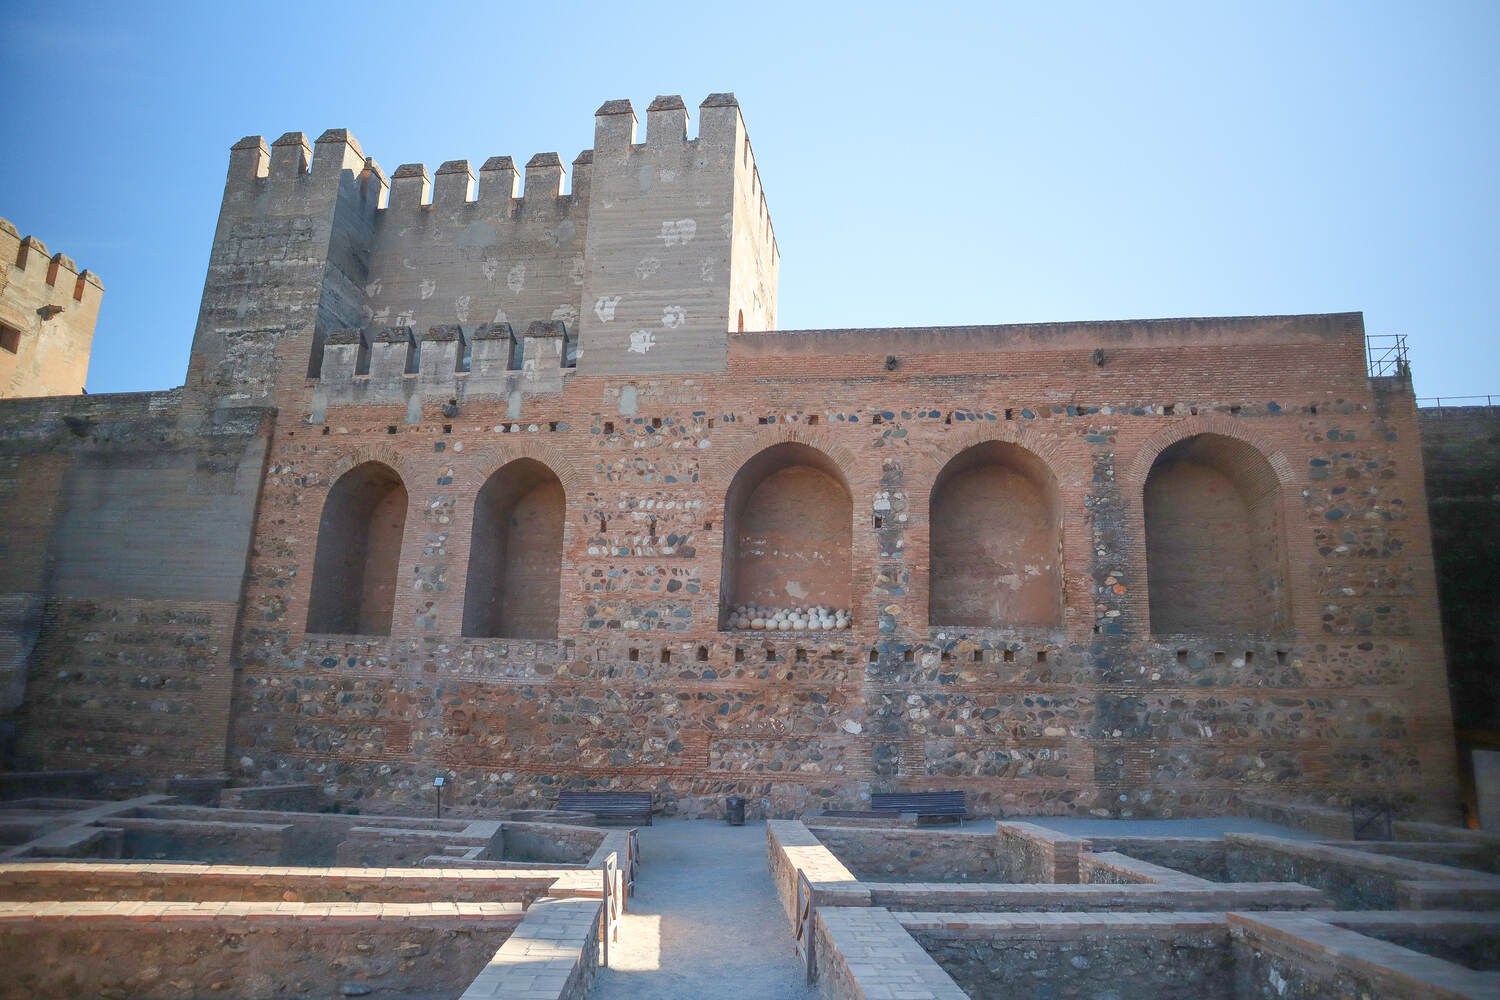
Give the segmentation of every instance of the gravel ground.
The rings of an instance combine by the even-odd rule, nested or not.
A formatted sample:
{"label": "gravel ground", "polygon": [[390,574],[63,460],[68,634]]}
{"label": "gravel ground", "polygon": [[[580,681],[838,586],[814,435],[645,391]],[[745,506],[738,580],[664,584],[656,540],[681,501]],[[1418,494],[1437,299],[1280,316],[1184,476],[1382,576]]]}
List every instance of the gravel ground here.
{"label": "gravel ground", "polygon": [[816,1000],[816,989],[805,984],[803,970],[794,953],[791,927],[775,896],[766,865],[764,822],[748,822],[743,828],[706,820],[660,820],[639,830],[643,862],[634,896],[620,928],[620,940],[610,946],[611,968],[601,969],[589,994],[590,1000],[695,1000],[730,996],[744,1000]]}

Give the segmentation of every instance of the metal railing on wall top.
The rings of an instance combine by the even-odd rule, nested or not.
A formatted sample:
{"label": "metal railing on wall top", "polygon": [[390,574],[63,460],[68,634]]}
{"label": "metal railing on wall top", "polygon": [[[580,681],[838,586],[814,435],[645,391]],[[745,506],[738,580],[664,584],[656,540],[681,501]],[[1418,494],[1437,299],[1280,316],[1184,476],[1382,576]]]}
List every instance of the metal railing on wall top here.
{"label": "metal railing on wall top", "polygon": [[1418,407],[1434,409],[1480,407],[1493,408],[1500,406],[1500,395],[1467,395],[1444,397],[1439,396],[1429,397],[1418,397],[1416,401]]}
{"label": "metal railing on wall top", "polygon": [[1410,367],[1407,349],[1407,338],[1405,334],[1376,334],[1366,336],[1367,356],[1367,369],[1369,377],[1400,377],[1405,378],[1410,376]]}

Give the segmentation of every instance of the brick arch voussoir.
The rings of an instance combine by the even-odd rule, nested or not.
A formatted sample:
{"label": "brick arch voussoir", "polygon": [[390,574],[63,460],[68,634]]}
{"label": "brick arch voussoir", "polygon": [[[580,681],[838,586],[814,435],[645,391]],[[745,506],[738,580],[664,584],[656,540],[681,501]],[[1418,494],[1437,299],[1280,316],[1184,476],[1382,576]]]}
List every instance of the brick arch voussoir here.
{"label": "brick arch voussoir", "polygon": [[1022,427],[985,424],[945,437],[941,445],[929,452],[922,470],[925,487],[908,490],[908,502],[913,505],[913,510],[928,508],[938,478],[951,461],[970,448],[992,442],[1015,445],[1037,458],[1052,477],[1051,488],[1060,495],[1069,480],[1065,473],[1080,461],[1088,461],[1083,453],[1058,440],[1045,438]]}
{"label": "brick arch voussoir", "polygon": [[1176,423],[1157,432],[1140,447],[1126,471],[1125,483],[1128,487],[1127,497],[1138,495],[1144,488],[1151,469],[1161,452],[1177,442],[1202,434],[1214,434],[1239,440],[1255,449],[1267,462],[1276,477],[1279,486],[1283,491],[1295,483],[1295,469],[1285,454],[1241,421],[1215,414]]}
{"label": "brick arch voussoir", "polygon": [[361,465],[371,462],[382,464],[395,471],[410,496],[413,483],[420,481],[418,473],[396,448],[389,446],[360,446],[336,459],[328,469],[325,489],[329,490],[348,472]]}
{"label": "brick arch voussoir", "polygon": [[475,492],[496,473],[509,464],[520,459],[530,459],[548,467],[560,482],[568,499],[577,495],[585,483],[584,475],[570,456],[550,443],[523,437],[514,442],[507,440],[490,447],[480,448],[465,456],[454,456],[455,467],[461,463],[465,471],[464,478]]}
{"label": "brick arch voussoir", "polygon": [[758,428],[754,436],[738,444],[713,461],[714,479],[720,493],[726,494],[736,475],[754,456],[767,449],[784,443],[797,443],[815,449],[830,459],[843,477],[845,487],[853,493],[860,478],[861,464],[847,448],[834,443],[828,433],[804,425],[788,424],[776,424]]}

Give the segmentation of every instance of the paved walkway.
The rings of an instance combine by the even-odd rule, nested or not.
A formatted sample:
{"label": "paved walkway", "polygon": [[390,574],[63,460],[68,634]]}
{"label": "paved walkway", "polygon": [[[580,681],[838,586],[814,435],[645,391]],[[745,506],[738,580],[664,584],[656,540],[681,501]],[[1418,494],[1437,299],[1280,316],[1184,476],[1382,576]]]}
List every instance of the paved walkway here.
{"label": "paved walkway", "polygon": [[611,968],[600,970],[589,1000],[693,1000],[730,996],[746,1000],[815,1000],[817,992],[805,984],[802,966],[794,955],[791,927],[776,898],[765,863],[765,824],[757,821],[738,828],[710,821],[662,820],[639,830],[643,864],[630,910],[623,919],[619,942],[610,947]]}

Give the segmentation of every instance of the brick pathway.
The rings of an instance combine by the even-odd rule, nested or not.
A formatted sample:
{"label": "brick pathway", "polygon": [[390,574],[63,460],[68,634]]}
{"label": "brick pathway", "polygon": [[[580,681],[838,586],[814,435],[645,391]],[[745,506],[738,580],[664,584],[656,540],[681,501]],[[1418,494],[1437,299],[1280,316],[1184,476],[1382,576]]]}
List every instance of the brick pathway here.
{"label": "brick pathway", "polygon": [[611,968],[600,970],[589,1000],[701,1000],[708,997],[732,996],[750,1000],[815,1000],[817,992],[803,982],[803,968],[794,955],[791,931],[775,895],[766,866],[764,823],[748,823],[742,828],[706,821],[665,820],[639,830],[644,865],[617,943],[611,947]]}

